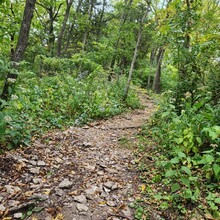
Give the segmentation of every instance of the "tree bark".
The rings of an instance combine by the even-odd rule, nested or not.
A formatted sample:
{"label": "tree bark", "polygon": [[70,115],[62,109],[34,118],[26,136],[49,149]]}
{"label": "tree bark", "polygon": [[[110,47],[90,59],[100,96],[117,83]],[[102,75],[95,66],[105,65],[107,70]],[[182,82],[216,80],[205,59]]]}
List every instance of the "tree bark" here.
{"label": "tree bark", "polygon": [[74,27],[77,16],[79,12],[80,8],[82,4],[82,0],[78,0],[78,3],[75,14],[74,15],[73,21],[69,29],[66,42],[64,50],[65,54],[66,53],[69,47],[71,38],[73,34]]}
{"label": "tree bark", "polygon": [[[88,15],[87,25],[88,24],[92,23],[91,22],[92,13],[94,5],[93,4],[93,0],[89,0]],[[89,33],[89,29],[87,26],[83,36],[82,45],[82,52],[86,51],[85,50],[87,39]]]}
{"label": "tree bark", "polygon": [[[13,61],[12,64],[12,68],[16,68],[18,67],[17,63],[23,59],[23,56],[28,45],[28,40],[31,24],[32,19],[33,17],[36,0],[26,0],[25,8],[24,9],[23,18],[20,29],[19,36],[15,51],[14,52],[11,60]],[[1,99],[6,100],[7,100],[9,93],[10,79],[12,79],[16,80],[18,74],[8,73],[6,77],[6,78],[3,90],[1,95]]]}
{"label": "tree bark", "polygon": [[161,68],[163,57],[165,50],[162,46],[159,50],[157,57],[157,67],[154,79],[153,86],[153,91],[157,92],[155,93],[160,93],[161,88],[160,84],[161,72]]}
{"label": "tree bark", "polygon": [[69,17],[71,7],[73,3],[73,0],[66,0],[66,10],[62,26],[58,37],[57,48],[57,56],[61,56],[62,43],[63,37],[66,27],[67,22]]}
{"label": "tree bark", "polygon": [[148,6],[141,20],[140,25],[138,32],[138,36],[135,48],[134,53],[131,64],[129,72],[129,74],[127,82],[124,93],[123,100],[125,101],[127,99],[128,95],[128,93],[130,86],[132,75],[138,52],[138,48],[140,43],[142,33],[143,25],[144,21],[148,14],[149,10],[150,0],[148,3]]}

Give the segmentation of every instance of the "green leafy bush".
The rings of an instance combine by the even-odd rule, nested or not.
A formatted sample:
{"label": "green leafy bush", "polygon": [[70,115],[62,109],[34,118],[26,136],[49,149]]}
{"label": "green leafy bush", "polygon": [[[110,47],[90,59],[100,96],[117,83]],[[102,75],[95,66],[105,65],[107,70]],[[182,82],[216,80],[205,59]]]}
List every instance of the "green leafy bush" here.
{"label": "green leafy bush", "polygon": [[191,93],[185,94],[185,99],[182,99],[182,112],[179,114],[174,104],[175,100],[171,92],[167,92],[165,101],[159,106],[158,110],[152,119],[150,129],[151,137],[160,144],[161,156],[157,160],[157,167],[162,173],[163,178],[162,182],[167,187],[169,194],[161,193],[159,201],[168,203],[166,210],[172,206],[178,207],[181,212],[185,212],[187,204],[203,204],[199,207],[206,212],[211,213],[216,219],[219,215],[218,208],[219,203],[217,190],[219,189],[218,183],[220,179],[220,127],[218,119],[220,112],[219,106],[211,106],[208,101],[213,94],[208,93],[204,96],[201,89],[197,97],[193,98],[197,101],[192,104]]}
{"label": "green leafy bush", "polygon": [[117,80],[110,82],[107,79],[107,74],[97,67],[87,76],[83,78],[76,77],[67,73],[59,74],[52,76],[45,76],[41,78],[37,77],[35,73],[31,72],[23,72],[19,73],[13,93],[7,102],[2,101],[3,110],[0,115],[1,119],[0,128],[0,141],[2,147],[12,148],[21,145],[28,145],[33,135],[41,133],[48,129],[59,128],[69,125],[80,125],[91,121],[95,119],[104,118],[118,114],[125,110],[128,107],[134,108],[138,106],[138,100],[133,91],[130,91],[127,104],[122,102],[122,97],[126,81],[123,77]]}

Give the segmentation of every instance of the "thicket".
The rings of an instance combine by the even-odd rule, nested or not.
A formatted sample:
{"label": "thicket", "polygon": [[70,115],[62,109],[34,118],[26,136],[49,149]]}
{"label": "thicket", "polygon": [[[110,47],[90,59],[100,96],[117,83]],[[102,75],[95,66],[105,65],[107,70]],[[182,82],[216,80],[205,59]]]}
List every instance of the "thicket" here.
{"label": "thicket", "polygon": [[[48,129],[61,128],[72,125],[81,125],[90,122],[95,119],[99,119],[109,117],[120,113],[128,108],[135,108],[139,106],[138,99],[132,89],[125,103],[122,101],[123,97],[123,93],[126,83],[126,78],[122,76],[110,82],[108,80],[108,75],[100,65],[79,55],[71,59],[48,58],[41,56],[36,58],[35,68],[36,72],[24,69],[17,72],[18,76],[17,80],[12,82],[13,86],[8,101],[2,101],[1,106],[2,110],[0,114],[0,135],[1,151],[5,148],[10,149],[19,146],[28,145],[34,135],[40,134]],[[81,68],[76,68],[76,66],[81,66]]]}

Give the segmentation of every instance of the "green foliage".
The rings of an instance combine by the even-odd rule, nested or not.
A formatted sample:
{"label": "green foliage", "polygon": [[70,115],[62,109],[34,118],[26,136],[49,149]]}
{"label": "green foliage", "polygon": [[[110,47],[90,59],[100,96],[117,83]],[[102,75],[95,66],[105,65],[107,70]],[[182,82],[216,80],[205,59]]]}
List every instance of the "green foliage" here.
{"label": "green foliage", "polygon": [[[147,128],[148,133],[159,145],[160,157],[157,153],[156,165],[157,169],[155,176],[162,175],[160,179],[167,189],[166,192],[156,192],[155,199],[161,204],[160,208],[165,210],[171,207],[178,207],[180,213],[187,213],[187,205],[195,206],[200,203],[199,209],[203,212],[212,214],[217,219],[220,217],[218,208],[219,204],[218,196],[220,173],[220,127],[218,118],[220,113],[220,108],[211,106],[207,101],[213,95],[209,93],[205,97],[202,88],[196,97],[194,97],[197,101],[192,105],[190,93],[187,93],[182,101],[183,105],[183,109],[179,115],[174,104],[175,100],[171,91],[164,94],[165,98],[158,108],[158,110],[153,117],[151,121],[151,125]],[[158,178],[151,179],[156,183]]]}
{"label": "green foliage", "polygon": [[97,119],[109,117],[120,113],[128,107],[134,108],[138,106],[138,100],[132,90],[130,93],[126,104],[122,102],[122,97],[126,82],[126,79],[123,77],[117,80],[110,82],[107,81],[107,75],[98,68],[96,68],[93,72],[83,78],[75,77],[66,73],[58,74],[54,76],[45,76],[41,78],[37,77],[35,73],[31,72],[21,72],[16,82],[16,86],[13,94],[7,102],[2,101],[3,112],[0,115],[1,119],[0,130],[0,136],[1,146],[4,146],[10,149],[16,146],[23,145],[28,145],[31,139],[35,134],[39,134],[48,129],[56,128],[60,128],[67,125],[80,125],[91,121]]}

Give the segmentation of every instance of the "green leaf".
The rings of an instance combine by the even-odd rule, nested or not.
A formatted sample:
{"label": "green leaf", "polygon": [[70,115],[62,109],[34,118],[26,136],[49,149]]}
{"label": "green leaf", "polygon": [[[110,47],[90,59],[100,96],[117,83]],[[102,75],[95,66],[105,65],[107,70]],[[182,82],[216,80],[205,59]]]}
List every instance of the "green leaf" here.
{"label": "green leaf", "polygon": [[185,158],[186,156],[186,154],[182,152],[178,152],[178,156],[181,158]]}
{"label": "green leaf", "polygon": [[211,163],[215,161],[213,160],[215,160],[213,156],[208,154],[209,155],[206,155],[205,159],[207,163]]}
{"label": "green leaf", "polygon": [[185,186],[190,187],[190,183],[189,179],[185,177],[181,177],[181,181]]}
{"label": "green leaf", "polygon": [[189,175],[190,177],[191,175],[191,171],[188,167],[184,166],[182,166],[181,169],[183,171]]}
{"label": "green leaf", "polygon": [[182,138],[175,138],[174,140],[178,145],[182,143],[184,139]]}
{"label": "green leaf", "polygon": [[217,164],[213,164],[213,168],[214,174],[217,180],[218,179],[220,178],[219,174],[220,176],[220,166]]}
{"label": "green leaf", "polygon": [[169,161],[173,164],[175,164],[179,163],[179,159],[176,157],[173,158]]}
{"label": "green leaf", "polygon": [[214,201],[215,203],[220,204],[220,198],[216,198]]}
{"label": "green leaf", "polygon": [[173,184],[171,187],[171,191],[174,192],[178,191],[180,189],[180,185],[177,183]]}
{"label": "green leaf", "polygon": [[165,177],[169,177],[177,175],[176,174],[176,170],[170,170],[172,169],[168,170],[165,174]]}

